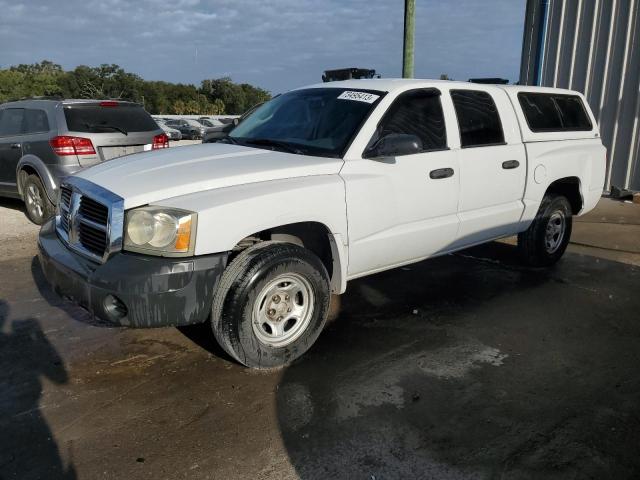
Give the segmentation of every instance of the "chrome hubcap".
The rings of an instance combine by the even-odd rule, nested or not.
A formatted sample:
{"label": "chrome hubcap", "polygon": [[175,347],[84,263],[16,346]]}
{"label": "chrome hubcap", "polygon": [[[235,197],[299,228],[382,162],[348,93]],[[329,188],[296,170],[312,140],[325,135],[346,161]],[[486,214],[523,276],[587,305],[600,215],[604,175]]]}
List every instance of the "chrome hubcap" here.
{"label": "chrome hubcap", "polygon": [[556,211],[550,216],[546,227],[545,236],[545,246],[547,253],[552,254],[556,252],[562,243],[565,234],[566,224],[566,219],[564,213],[561,211]]}
{"label": "chrome hubcap", "polygon": [[40,190],[36,186],[32,184],[28,186],[27,191],[26,199],[27,207],[32,215],[40,219],[43,215],[43,201],[42,196]]}
{"label": "chrome hubcap", "polygon": [[293,273],[288,273],[279,276],[270,282],[262,289],[257,297],[252,310],[252,320],[253,332],[261,343],[274,347],[283,347],[293,342],[301,336],[309,325],[313,313],[314,299],[313,290],[310,284],[303,276]]}

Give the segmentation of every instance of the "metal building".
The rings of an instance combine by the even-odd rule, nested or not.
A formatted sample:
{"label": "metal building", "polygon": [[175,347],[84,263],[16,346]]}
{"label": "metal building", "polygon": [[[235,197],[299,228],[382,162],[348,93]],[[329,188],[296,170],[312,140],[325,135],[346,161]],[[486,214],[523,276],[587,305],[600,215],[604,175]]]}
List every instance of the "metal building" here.
{"label": "metal building", "polygon": [[520,78],[520,83],[568,88],[584,92],[600,126],[602,137],[608,151],[607,191],[613,186],[623,189],[640,190],[640,125],[640,0],[528,0],[527,4]]}

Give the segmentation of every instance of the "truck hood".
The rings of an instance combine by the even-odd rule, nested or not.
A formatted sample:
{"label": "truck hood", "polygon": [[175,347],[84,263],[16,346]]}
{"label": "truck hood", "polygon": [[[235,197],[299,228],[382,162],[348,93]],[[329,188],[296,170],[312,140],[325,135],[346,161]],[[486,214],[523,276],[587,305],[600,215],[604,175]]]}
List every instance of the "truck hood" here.
{"label": "truck hood", "polygon": [[306,176],[337,174],[343,164],[342,159],[307,156],[228,144],[209,143],[159,150],[117,158],[82,171],[76,175],[115,193],[124,199],[126,209],[157,202],[166,199],[207,190],[258,182]]}

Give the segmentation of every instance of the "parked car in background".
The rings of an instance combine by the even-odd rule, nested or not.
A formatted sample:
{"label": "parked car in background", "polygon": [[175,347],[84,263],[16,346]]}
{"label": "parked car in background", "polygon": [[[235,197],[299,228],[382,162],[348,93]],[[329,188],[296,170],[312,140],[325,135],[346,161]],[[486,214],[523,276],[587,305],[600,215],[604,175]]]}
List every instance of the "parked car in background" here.
{"label": "parked car in background", "polygon": [[61,178],[93,165],[122,156],[149,150],[169,147],[168,137],[139,103],[108,100],[77,100],[27,99],[0,105],[0,196],[19,197],[25,202],[27,215],[35,224],[41,224],[53,214]]}
{"label": "parked car in background", "polygon": [[196,120],[204,126],[208,128],[212,128],[217,127],[224,125],[221,121],[214,119],[204,118],[200,118]]}
{"label": "parked car in background", "polygon": [[[571,236],[573,217],[593,210],[603,193],[607,154],[594,117],[583,95],[575,91],[539,87],[492,85],[412,79],[336,81],[295,90],[268,101],[240,123],[229,136],[218,143],[140,154],[134,163],[123,159],[85,171],[65,181],[57,215],[39,231],[39,259],[47,279],[61,294],[70,296],[98,317],[125,326],[143,327],[172,326],[208,322],[221,347],[241,364],[256,368],[280,367],[296,360],[314,344],[326,322],[331,294],[342,294],[351,280],[516,234],[522,261],[536,267],[551,266],[562,258]],[[101,236],[86,239],[85,213],[76,209],[86,203],[100,215]]]}
{"label": "parked car in background", "polygon": [[166,121],[166,125],[172,128],[174,128],[180,131],[183,139],[190,139],[190,140],[203,138],[205,132],[207,127],[194,120],[190,119],[171,119]]}
{"label": "parked car in background", "polygon": [[265,102],[261,102],[251,107],[239,117],[228,119],[222,119],[227,121],[220,120],[221,125],[217,126],[213,129],[205,133],[203,137],[202,143],[214,143],[225,137],[240,123]]}
{"label": "parked car in background", "polygon": [[177,129],[173,128],[166,125],[166,121],[161,119],[155,119],[156,122],[169,138],[170,140],[177,141],[182,139],[182,133]]}

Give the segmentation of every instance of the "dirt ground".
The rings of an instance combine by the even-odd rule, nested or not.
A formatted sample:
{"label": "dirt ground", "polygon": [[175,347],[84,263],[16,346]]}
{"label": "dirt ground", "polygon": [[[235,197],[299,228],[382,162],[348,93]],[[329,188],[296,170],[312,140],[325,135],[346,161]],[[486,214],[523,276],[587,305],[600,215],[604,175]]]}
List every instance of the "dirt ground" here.
{"label": "dirt ground", "polygon": [[129,330],[94,323],[82,310],[62,301],[47,288],[35,256],[37,228],[27,222],[19,202],[0,199],[0,479],[314,479],[337,478],[360,479],[411,478],[458,479],[495,478],[640,478],[640,206],[603,200],[597,210],[575,222],[573,242],[562,261],[549,271],[520,267],[511,241],[499,242],[350,282],[338,319],[326,328],[315,347],[302,359],[283,371],[263,373],[248,370],[230,361],[213,342],[207,326],[179,329]]}

